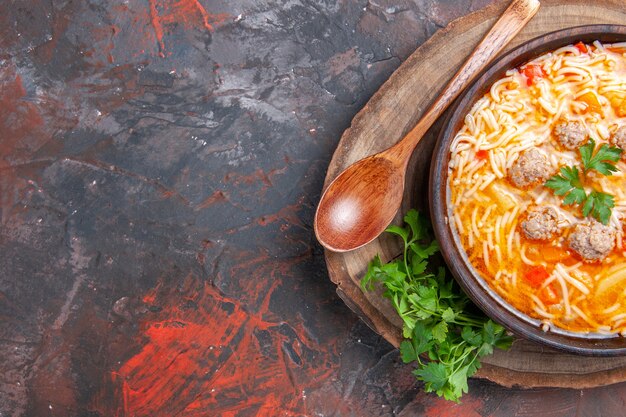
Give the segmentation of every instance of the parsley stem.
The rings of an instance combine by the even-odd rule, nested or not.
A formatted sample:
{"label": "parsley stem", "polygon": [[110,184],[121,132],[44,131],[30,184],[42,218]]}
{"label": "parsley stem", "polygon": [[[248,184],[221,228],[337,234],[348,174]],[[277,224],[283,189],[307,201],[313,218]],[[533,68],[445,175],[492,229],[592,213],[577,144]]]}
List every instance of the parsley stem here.
{"label": "parsley stem", "polygon": [[[470,347],[472,348],[468,350],[451,363],[453,365],[459,362],[464,361],[467,356],[475,350],[476,350],[476,347]],[[461,343],[455,347],[463,347],[463,349],[466,349],[467,342],[463,342],[461,345]]]}
{"label": "parsley stem", "polygon": [[466,325],[479,328],[483,326],[483,322],[478,319],[474,319],[459,317],[461,318],[456,318],[451,322],[460,325]]}

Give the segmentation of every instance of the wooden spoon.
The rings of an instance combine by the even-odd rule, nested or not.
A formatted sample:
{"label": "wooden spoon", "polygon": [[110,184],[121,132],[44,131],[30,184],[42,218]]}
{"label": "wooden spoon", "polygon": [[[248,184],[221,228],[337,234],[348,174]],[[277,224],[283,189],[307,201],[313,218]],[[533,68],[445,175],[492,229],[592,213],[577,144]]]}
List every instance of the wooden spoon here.
{"label": "wooden spoon", "polygon": [[358,248],[368,243],[381,234],[393,219],[400,206],[403,196],[407,164],[413,151],[421,138],[448,106],[469,83],[526,24],[539,8],[539,0],[514,0],[476,48],[465,63],[448,83],[443,92],[413,129],[400,141],[385,151],[372,155],[354,163],[341,173],[328,187],[322,196],[316,212],[314,226],[316,237],[323,246],[332,251],[343,252]]}

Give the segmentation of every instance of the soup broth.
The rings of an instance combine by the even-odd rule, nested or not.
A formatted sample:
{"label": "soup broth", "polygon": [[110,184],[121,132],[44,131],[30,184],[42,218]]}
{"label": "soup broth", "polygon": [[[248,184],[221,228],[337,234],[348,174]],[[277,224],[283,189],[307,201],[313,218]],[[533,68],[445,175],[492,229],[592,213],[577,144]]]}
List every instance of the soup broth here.
{"label": "soup broth", "polygon": [[[566,46],[509,71],[492,85],[488,93],[475,103],[451,144],[448,181],[449,220],[456,232],[471,264],[497,293],[518,310],[542,322],[544,330],[554,327],[577,332],[626,333],[626,255],[624,245],[624,223],[626,216],[626,153],[619,154],[626,145],[626,43],[610,44],[592,43]],[[592,157],[614,167],[614,173],[592,168],[582,162],[590,148]],[[613,160],[602,160],[603,152],[611,153]]]}

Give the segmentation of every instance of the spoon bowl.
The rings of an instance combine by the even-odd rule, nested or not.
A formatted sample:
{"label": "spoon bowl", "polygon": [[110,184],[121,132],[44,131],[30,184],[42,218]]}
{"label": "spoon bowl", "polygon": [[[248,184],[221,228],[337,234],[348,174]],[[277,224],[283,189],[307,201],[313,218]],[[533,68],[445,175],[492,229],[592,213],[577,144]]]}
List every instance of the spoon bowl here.
{"label": "spoon bowl", "polygon": [[340,174],[331,184],[323,195],[316,213],[315,228],[316,237],[322,245],[336,252],[343,252],[358,248],[368,243],[385,230],[399,208],[404,189],[405,168],[383,154],[376,154],[359,161]]}

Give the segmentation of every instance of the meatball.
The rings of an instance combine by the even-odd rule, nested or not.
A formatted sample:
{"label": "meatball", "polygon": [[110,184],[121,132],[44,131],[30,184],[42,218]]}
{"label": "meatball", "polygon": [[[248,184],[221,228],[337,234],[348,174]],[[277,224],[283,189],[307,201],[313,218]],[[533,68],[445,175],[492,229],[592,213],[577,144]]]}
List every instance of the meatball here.
{"label": "meatball", "polygon": [[576,149],[588,141],[588,135],[585,128],[581,122],[577,121],[562,121],[556,125],[553,131],[559,143],[564,147],[571,150]]}
{"label": "meatball", "polygon": [[555,235],[558,230],[557,223],[558,219],[556,211],[550,207],[536,207],[528,211],[528,212],[525,220],[521,222],[521,228],[524,234],[528,239],[537,240],[549,240]]}
{"label": "meatball", "polygon": [[579,254],[585,262],[601,261],[612,251],[615,246],[615,231],[610,227],[593,220],[587,222],[578,224],[575,228],[574,232],[570,235],[568,241],[569,247]]}
{"label": "meatball", "polygon": [[530,149],[523,152],[513,164],[509,171],[509,177],[513,184],[520,188],[528,186],[540,181],[543,181],[550,177],[553,170],[547,159],[542,153],[535,149]]}
{"label": "meatball", "polygon": [[[626,125],[622,125],[613,133],[609,139],[610,144],[618,147],[626,151]],[[626,158],[626,152],[622,152],[622,158]]]}

